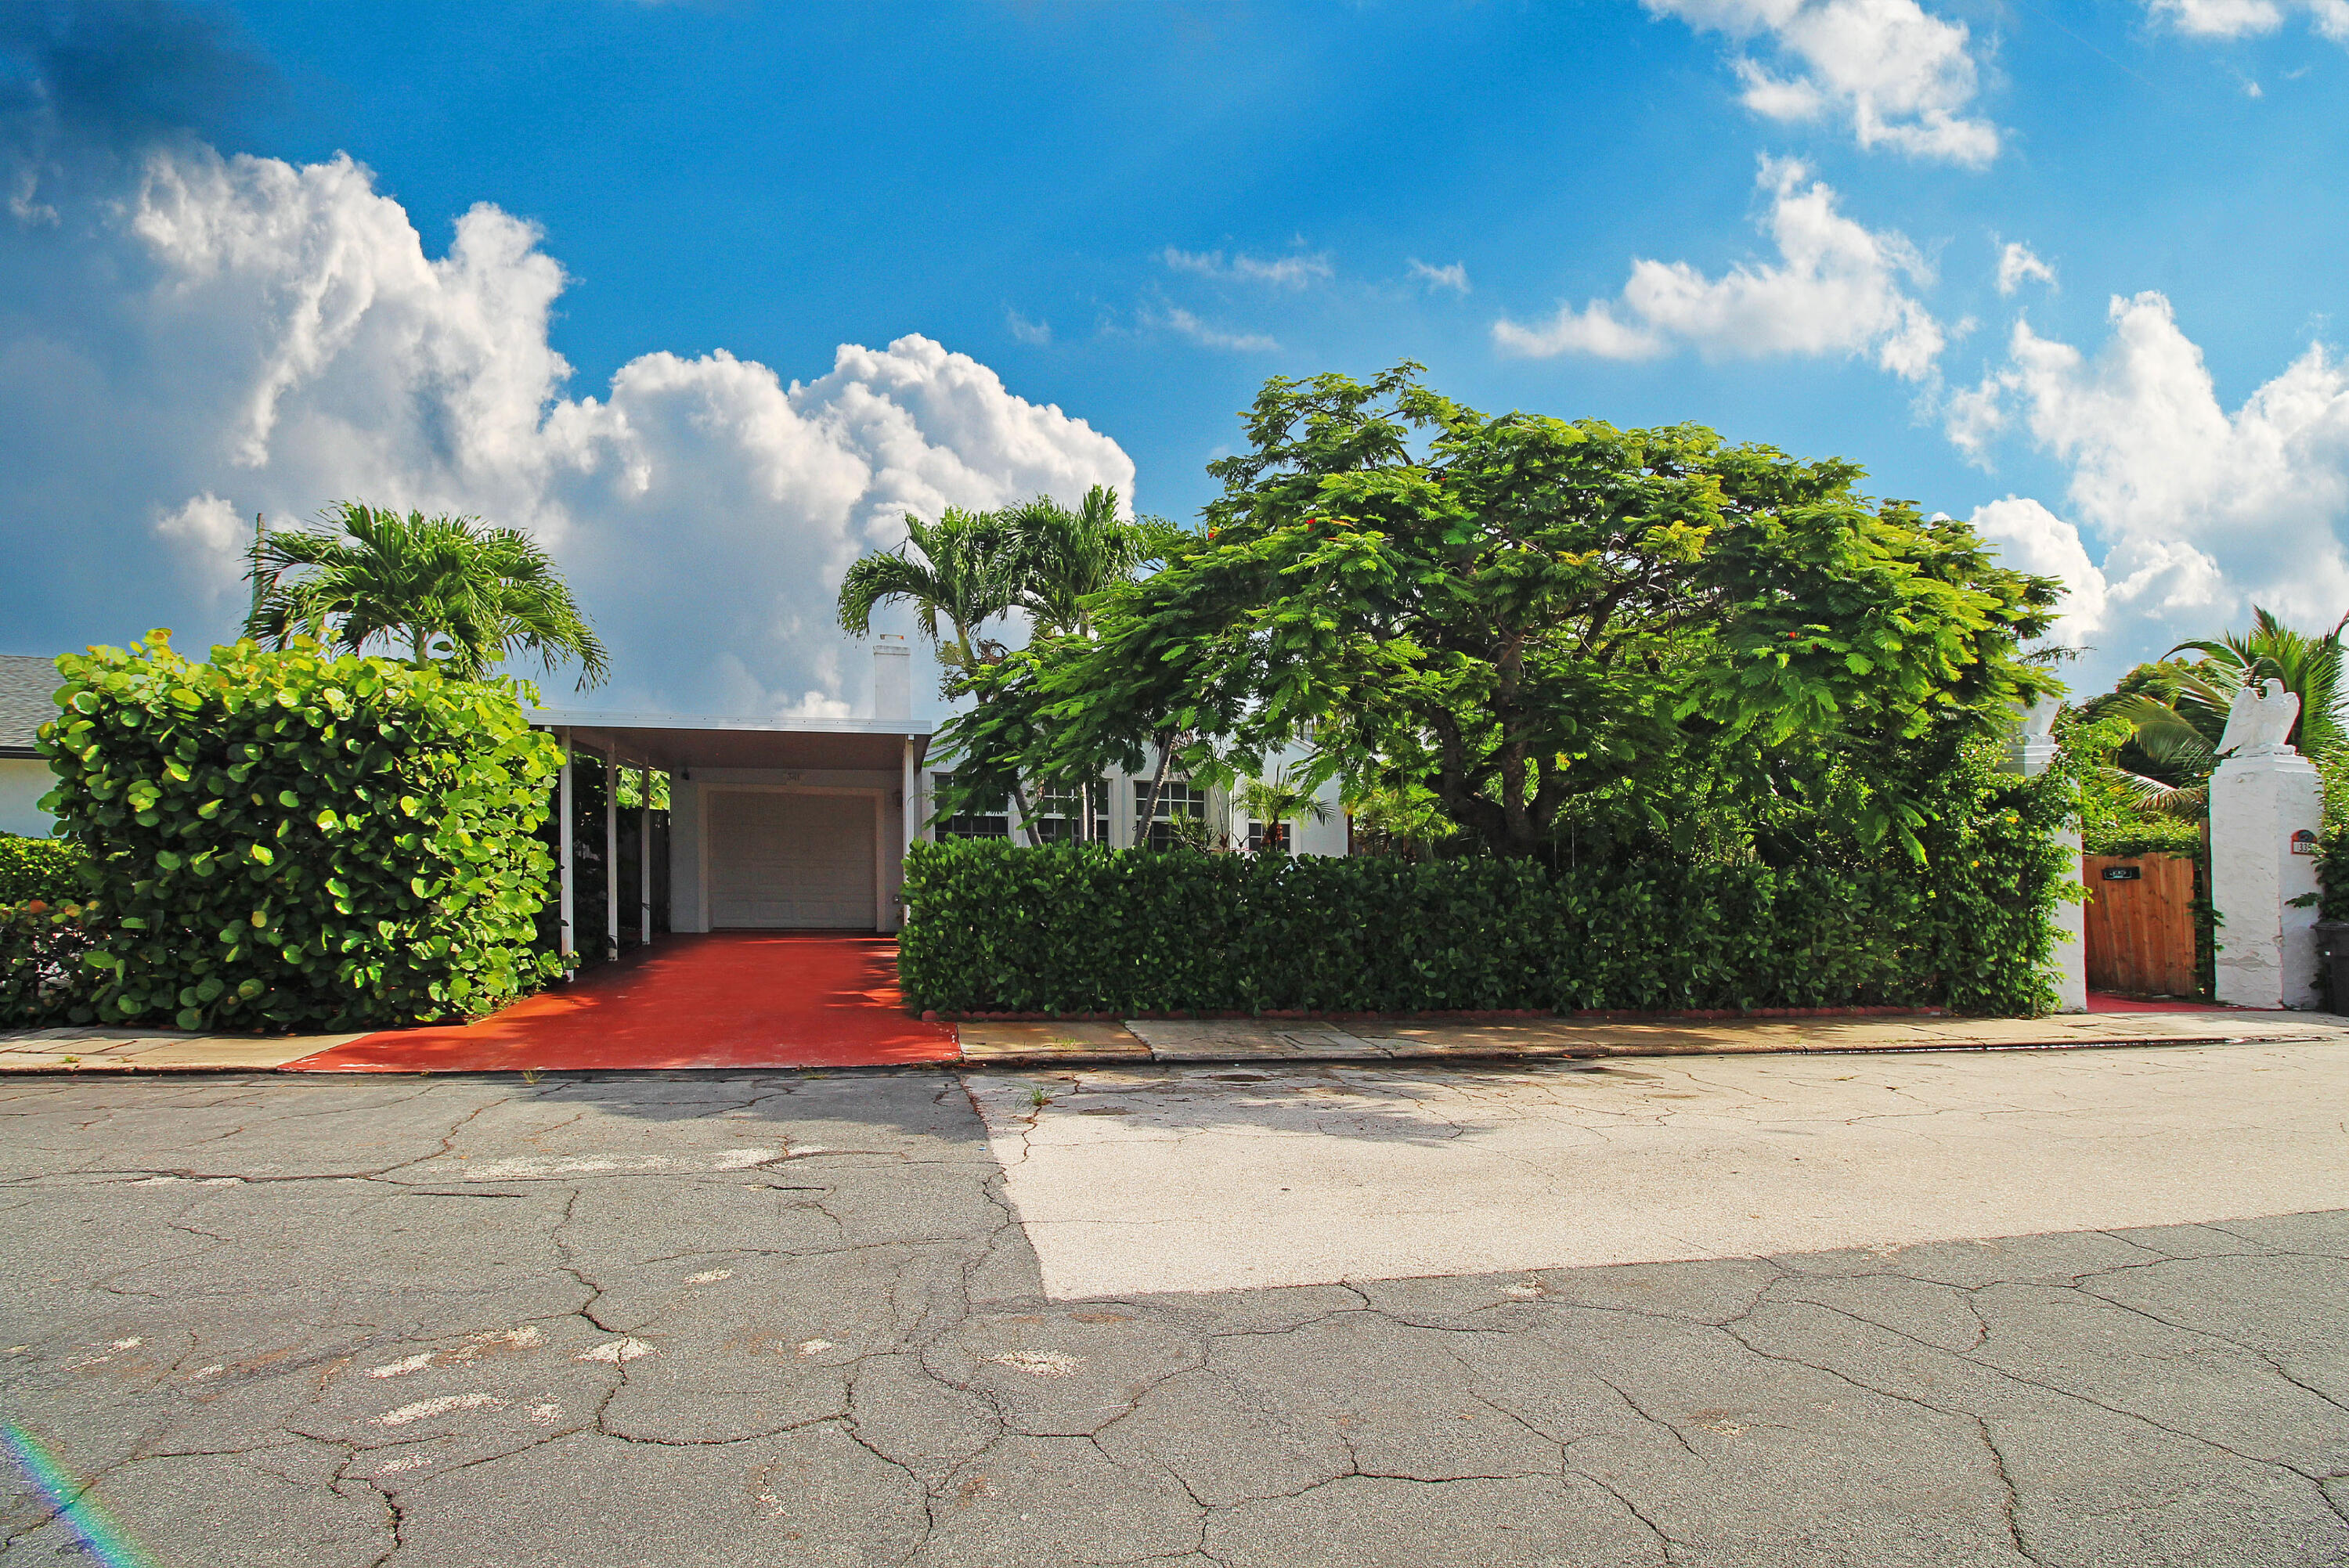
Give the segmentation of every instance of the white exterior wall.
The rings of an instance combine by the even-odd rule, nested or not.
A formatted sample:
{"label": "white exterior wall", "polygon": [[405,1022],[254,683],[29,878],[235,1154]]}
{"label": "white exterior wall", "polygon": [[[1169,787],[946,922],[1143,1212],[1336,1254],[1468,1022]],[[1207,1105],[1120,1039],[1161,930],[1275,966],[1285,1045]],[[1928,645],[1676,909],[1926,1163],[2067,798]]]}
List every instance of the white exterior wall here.
{"label": "white exterior wall", "polygon": [[55,820],[36,803],[55,787],[57,779],[46,758],[0,758],[0,832],[41,839],[52,836]]}
{"label": "white exterior wall", "polygon": [[671,930],[680,933],[706,932],[709,928],[704,869],[707,791],[738,786],[867,792],[878,796],[880,850],[887,916],[881,928],[895,931],[902,923],[903,843],[902,775],[896,770],[766,769],[694,769],[689,779],[681,776],[672,779],[670,826],[671,881]]}
{"label": "white exterior wall", "polygon": [[[1344,857],[1349,851],[1348,826],[1337,780],[1326,781],[1317,794],[1329,809],[1329,820],[1318,823],[1307,819],[1292,823],[1296,853],[1333,857]],[[1147,768],[1140,773],[1110,772],[1104,777],[1108,791],[1109,842],[1119,847],[1135,844],[1139,810],[1136,785],[1146,790],[1154,770]],[[1226,792],[1216,791],[1209,798],[1206,820],[1212,832],[1227,836],[1236,845],[1246,845],[1247,818]],[[929,808],[926,798],[931,774],[948,770],[926,768],[919,774],[919,787],[926,796],[916,808],[926,817]],[[1012,842],[1027,843],[1024,833],[1014,828]],[[920,837],[934,840],[935,830],[925,830]]]}

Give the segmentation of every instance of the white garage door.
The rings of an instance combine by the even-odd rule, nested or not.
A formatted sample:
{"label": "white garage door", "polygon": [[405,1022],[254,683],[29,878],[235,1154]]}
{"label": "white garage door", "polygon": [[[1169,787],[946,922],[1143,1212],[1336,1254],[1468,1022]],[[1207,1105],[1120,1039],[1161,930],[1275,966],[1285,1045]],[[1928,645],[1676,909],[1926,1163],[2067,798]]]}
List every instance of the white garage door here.
{"label": "white garage door", "polygon": [[710,790],[708,815],[710,924],[715,928],[873,928],[875,921],[875,811],[870,797]]}

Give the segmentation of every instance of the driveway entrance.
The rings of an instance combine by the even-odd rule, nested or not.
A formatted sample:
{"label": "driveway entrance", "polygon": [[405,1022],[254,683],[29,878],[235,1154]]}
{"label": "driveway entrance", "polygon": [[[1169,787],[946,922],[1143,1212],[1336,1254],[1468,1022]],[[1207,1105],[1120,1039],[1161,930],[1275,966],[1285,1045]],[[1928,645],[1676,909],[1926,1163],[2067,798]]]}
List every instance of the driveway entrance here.
{"label": "driveway entrance", "polygon": [[882,1065],[950,1060],[957,1054],[954,1028],[906,1017],[896,985],[894,939],[869,935],[732,932],[670,937],[622,961],[592,971],[570,986],[534,995],[472,1025],[377,1032],[287,1065],[287,1070],[450,1072]]}

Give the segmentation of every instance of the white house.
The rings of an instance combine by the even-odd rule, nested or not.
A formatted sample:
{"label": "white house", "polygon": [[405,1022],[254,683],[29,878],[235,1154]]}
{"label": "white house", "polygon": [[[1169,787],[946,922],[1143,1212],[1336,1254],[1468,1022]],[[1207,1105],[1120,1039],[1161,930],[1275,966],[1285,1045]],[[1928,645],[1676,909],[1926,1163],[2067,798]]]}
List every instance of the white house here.
{"label": "white house", "polygon": [[51,658],[38,655],[0,655],[0,833],[45,838],[52,834],[55,820],[37,803],[57,783],[46,759],[40,757],[35,746],[38,726],[57,715],[53,695],[63,683]]}
{"label": "white house", "polygon": [[[618,769],[666,774],[669,781],[669,922],[674,932],[738,929],[896,930],[900,923],[904,854],[911,841],[952,831],[1027,838],[1011,802],[1001,816],[936,824],[927,805],[940,775],[926,770],[932,726],[910,717],[910,652],[901,638],[884,636],[875,643],[874,717],[753,719],[543,709],[533,717],[576,754],[593,754]],[[1043,798],[1038,830],[1047,839],[1077,836],[1130,846],[1151,781],[1146,776],[1112,775],[1081,806],[1074,792]],[[1160,793],[1156,820],[1187,817],[1201,822],[1210,842],[1260,843],[1263,825],[1247,822],[1226,798],[1172,779]],[[1298,822],[1290,830],[1298,853],[1348,853],[1348,831],[1334,782],[1322,789],[1330,820]],[[653,893],[648,862],[639,886],[608,901],[606,937],[617,942],[624,923],[648,940]],[[612,864],[618,861],[620,808],[608,804],[605,825]],[[595,934],[572,932],[574,947]],[[564,921],[572,922],[571,897],[565,891]]]}

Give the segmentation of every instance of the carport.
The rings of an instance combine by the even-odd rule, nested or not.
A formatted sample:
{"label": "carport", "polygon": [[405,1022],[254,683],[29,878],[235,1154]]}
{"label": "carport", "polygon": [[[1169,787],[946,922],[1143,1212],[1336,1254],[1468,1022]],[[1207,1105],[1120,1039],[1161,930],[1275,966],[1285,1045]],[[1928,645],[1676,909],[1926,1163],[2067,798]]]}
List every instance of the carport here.
{"label": "carport", "polygon": [[[564,951],[575,953],[593,934],[575,929],[579,886],[572,758],[585,754],[603,758],[613,778],[632,769],[642,775],[640,843],[649,843],[653,773],[668,779],[668,925],[674,933],[821,931],[890,934],[900,927],[904,851],[922,825],[921,767],[930,738],[930,724],[906,717],[906,648],[891,637],[875,648],[877,718],[737,717],[542,709],[533,718],[564,747],[557,851]],[[653,856],[638,854],[638,888],[611,890],[603,934],[616,947],[626,923],[641,942],[652,940]],[[605,790],[604,864],[617,865],[621,809]]]}
{"label": "carport", "polygon": [[[907,719],[740,719],[666,715],[591,714],[549,710],[535,716],[566,748],[558,853],[565,951],[577,951],[570,757],[582,751],[604,758],[612,769],[666,774],[669,782],[670,926],[676,932],[815,930],[886,932],[897,930],[905,848],[920,822],[919,769],[929,738],[926,725]],[[651,859],[640,856],[643,884],[634,901],[643,939],[650,940]],[[617,944],[626,898],[607,900],[607,937]],[[618,808],[607,792],[608,864],[616,862]]]}

